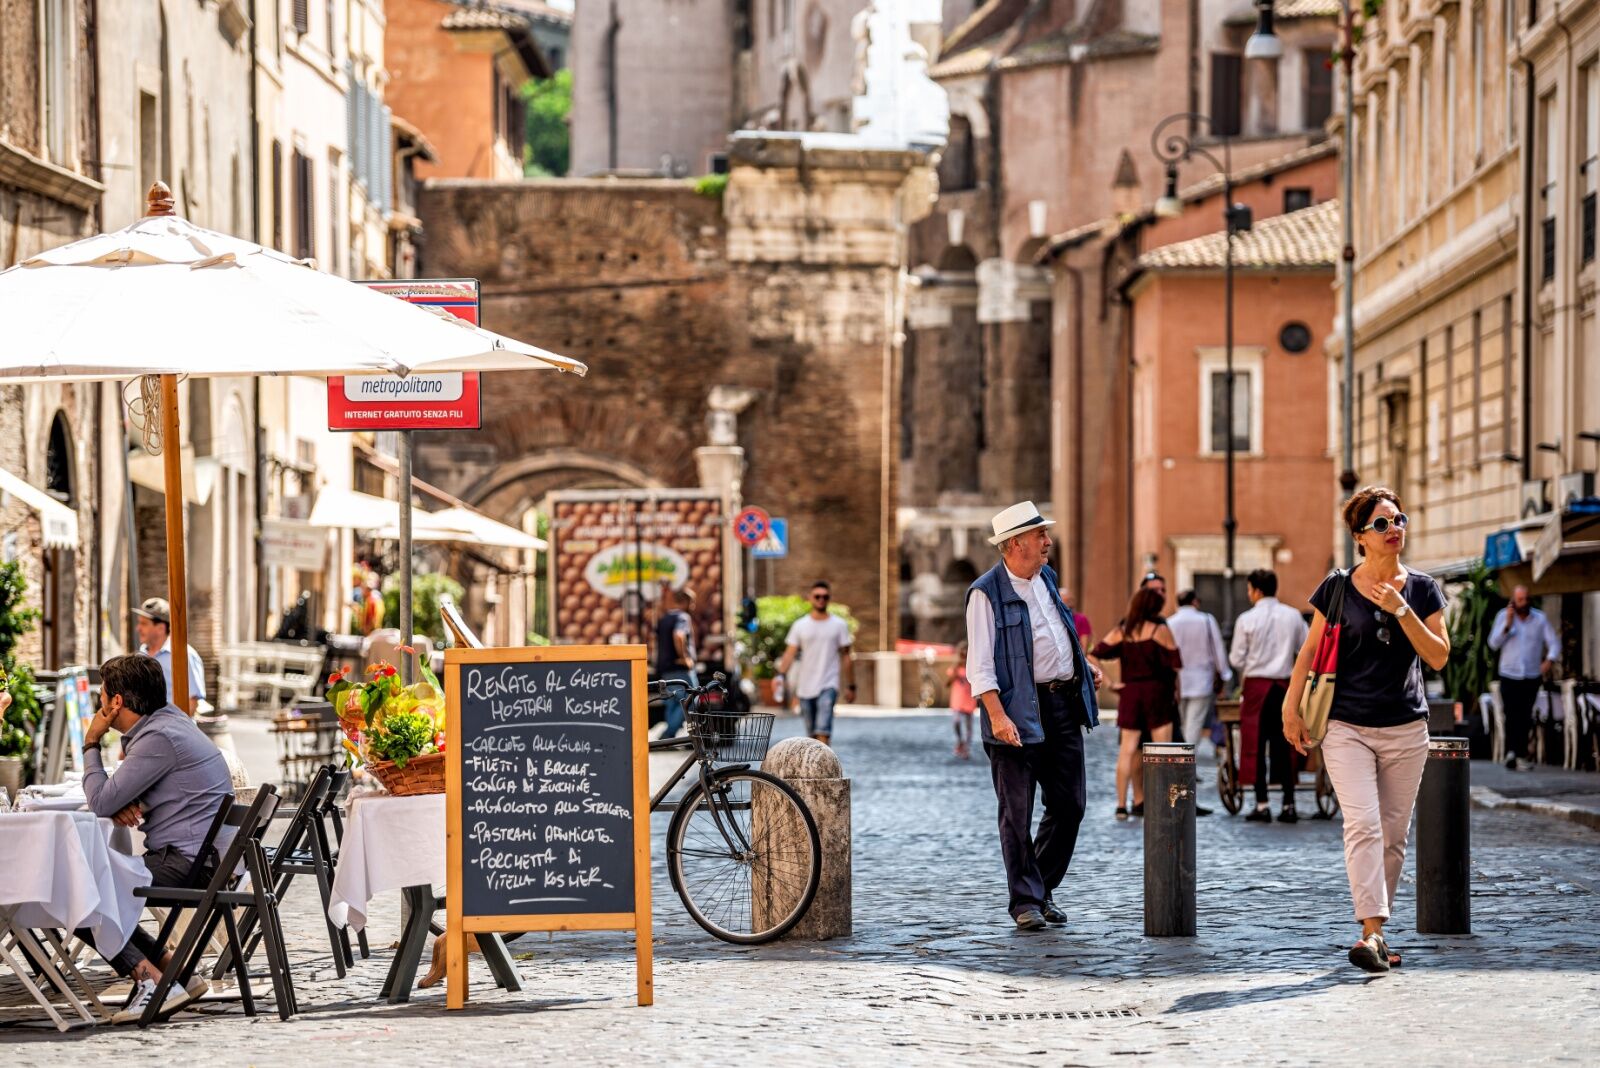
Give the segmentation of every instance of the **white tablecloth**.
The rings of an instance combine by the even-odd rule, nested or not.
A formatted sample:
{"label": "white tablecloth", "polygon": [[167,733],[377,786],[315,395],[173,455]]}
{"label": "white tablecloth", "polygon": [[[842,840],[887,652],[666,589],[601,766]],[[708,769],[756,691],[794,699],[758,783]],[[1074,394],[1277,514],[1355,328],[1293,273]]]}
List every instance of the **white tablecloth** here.
{"label": "white tablecloth", "polygon": [[19,906],[13,920],[21,926],[73,929],[85,927],[93,932],[98,950],[107,957],[121,950],[139,921],[144,906],[133,890],[152,882],[143,861],[112,849],[110,842],[116,825],[89,812],[41,812],[0,814],[0,907]]}
{"label": "white tablecloth", "polygon": [[368,902],[377,894],[419,884],[442,888],[447,878],[445,854],[445,795],[441,793],[403,797],[383,795],[358,796],[351,798],[340,857],[332,885],[329,916],[336,926],[347,924],[357,932],[366,926]]}

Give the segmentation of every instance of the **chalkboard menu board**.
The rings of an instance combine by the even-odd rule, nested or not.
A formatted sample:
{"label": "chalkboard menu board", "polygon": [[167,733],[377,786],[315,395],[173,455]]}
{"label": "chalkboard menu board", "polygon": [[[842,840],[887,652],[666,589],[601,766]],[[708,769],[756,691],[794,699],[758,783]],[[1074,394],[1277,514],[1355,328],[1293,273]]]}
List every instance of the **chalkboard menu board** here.
{"label": "chalkboard menu board", "polygon": [[[476,931],[638,929],[640,950],[641,1003],[647,1003],[650,926],[645,653],[643,646],[562,647],[451,650],[446,653],[448,902],[451,937]],[[456,980],[452,970],[449,1004],[455,1004]]]}

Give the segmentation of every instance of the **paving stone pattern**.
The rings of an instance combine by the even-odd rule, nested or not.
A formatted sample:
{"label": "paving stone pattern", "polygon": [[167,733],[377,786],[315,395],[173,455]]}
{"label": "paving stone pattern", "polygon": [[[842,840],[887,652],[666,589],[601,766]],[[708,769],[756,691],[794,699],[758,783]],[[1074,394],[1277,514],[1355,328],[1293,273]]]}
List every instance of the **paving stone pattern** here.
{"label": "paving stone pattern", "polygon": [[613,934],[531,935],[513,943],[527,991],[508,996],[479,983],[468,1011],[446,1013],[442,986],[393,1008],[376,997],[398,928],[398,893],[374,903],[374,955],[343,981],[333,978],[310,883],[295,886],[286,916],[302,1013],[287,1024],[270,1015],[247,1020],[235,1004],[220,1003],[148,1032],[105,1028],[63,1036],[31,1028],[0,1029],[22,1064],[76,1063],[103,1056],[141,1063],[200,1057],[206,1065],[336,1063],[693,1063],[872,1064],[1211,1065],[1592,1063],[1600,1038],[1600,834],[1581,826],[1510,810],[1473,812],[1474,936],[1442,937],[1414,933],[1410,866],[1391,940],[1407,955],[1403,971],[1370,979],[1347,964],[1343,952],[1354,936],[1336,821],[1262,826],[1218,813],[1199,822],[1199,937],[1158,941],[1142,937],[1142,835],[1140,823],[1112,821],[1113,732],[1098,730],[1089,742],[1090,809],[1067,883],[1056,897],[1073,919],[1066,929],[1019,935],[1006,915],[987,766],[953,760],[943,717],[848,717],[834,738],[855,787],[855,936],[849,940],[745,949],[713,941],[692,924],[668,886],[660,856],[665,817],[656,817],[656,1005],[634,1006],[632,938]]}

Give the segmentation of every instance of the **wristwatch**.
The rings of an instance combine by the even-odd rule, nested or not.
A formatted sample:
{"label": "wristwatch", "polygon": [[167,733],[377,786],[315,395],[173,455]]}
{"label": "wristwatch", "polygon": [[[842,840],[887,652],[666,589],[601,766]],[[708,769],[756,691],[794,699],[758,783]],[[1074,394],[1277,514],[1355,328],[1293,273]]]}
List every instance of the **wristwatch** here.
{"label": "wristwatch", "polygon": [[1409,604],[1403,602],[1401,607],[1393,613],[1397,620],[1402,618],[1409,614],[1410,610]]}

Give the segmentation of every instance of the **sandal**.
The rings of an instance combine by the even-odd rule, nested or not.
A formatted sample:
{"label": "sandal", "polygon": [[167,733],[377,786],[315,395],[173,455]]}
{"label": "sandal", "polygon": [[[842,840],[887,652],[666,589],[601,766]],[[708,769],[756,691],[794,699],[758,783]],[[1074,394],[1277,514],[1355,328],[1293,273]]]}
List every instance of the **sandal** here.
{"label": "sandal", "polygon": [[1400,954],[1389,947],[1385,937],[1381,934],[1377,936],[1382,952],[1387,958],[1391,969],[1396,969],[1402,967],[1402,958]]}
{"label": "sandal", "polygon": [[1138,802],[1132,806],[1131,815],[1138,818],[1143,818],[1144,814],[1144,802]]}
{"label": "sandal", "polygon": [[1380,935],[1374,934],[1359,940],[1349,951],[1348,958],[1352,964],[1369,973],[1378,974],[1386,973],[1390,970],[1389,955]]}
{"label": "sandal", "polygon": [[1129,815],[1127,808],[1119,806],[1115,810],[1115,819],[1118,821],[1128,821]]}

